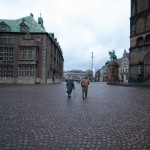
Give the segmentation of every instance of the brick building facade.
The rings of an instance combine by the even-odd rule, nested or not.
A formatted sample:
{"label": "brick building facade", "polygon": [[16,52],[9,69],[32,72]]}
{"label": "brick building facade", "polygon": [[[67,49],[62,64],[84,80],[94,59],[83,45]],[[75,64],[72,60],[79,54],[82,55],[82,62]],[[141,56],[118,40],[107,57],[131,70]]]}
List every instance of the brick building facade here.
{"label": "brick building facade", "polygon": [[131,9],[130,28],[130,54],[129,58],[130,64],[130,71],[129,82],[139,82],[149,80],[150,76],[150,0],[131,0]]}
{"label": "brick building facade", "polygon": [[38,22],[34,21],[33,14],[30,14],[30,16],[24,17],[16,20],[12,20],[0,19],[0,83],[14,83],[31,84],[40,83],[42,84],[62,81],[63,77],[63,65],[64,61],[63,54],[58,42],[53,33],[47,33],[43,25],[43,20],[41,16],[38,18]]}

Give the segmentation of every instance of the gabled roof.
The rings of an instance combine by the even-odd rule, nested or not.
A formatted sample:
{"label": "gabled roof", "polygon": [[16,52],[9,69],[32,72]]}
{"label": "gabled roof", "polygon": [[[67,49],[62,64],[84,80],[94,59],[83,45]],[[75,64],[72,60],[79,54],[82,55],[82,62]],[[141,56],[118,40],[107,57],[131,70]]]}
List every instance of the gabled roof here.
{"label": "gabled roof", "polygon": [[19,19],[14,20],[0,19],[0,24],[3,22],[7,24],[10,28],[10,31],[8,32],[20,32],[20,25],[24,20],[24,23],[28,26],[30,31],[29,31],[30,33],[34,32],[39,33],[46,33],[46,31],[41,25],[36,22],[32,16],[26,16],[28,17],[24,17]]}

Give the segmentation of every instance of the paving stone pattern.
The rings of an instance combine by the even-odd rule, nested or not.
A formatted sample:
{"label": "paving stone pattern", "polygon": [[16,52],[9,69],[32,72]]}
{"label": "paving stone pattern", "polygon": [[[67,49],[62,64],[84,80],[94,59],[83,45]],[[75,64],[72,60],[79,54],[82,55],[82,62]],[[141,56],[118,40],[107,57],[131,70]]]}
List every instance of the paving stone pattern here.
{"label": "paving stone pattern", "polygon": [[146,88],[126,87],[106,85],[105,83],[91,83],[89,87],[88,98],[83,100],[81,96],[82,94],[80,84],[76,83],[75,86],[76,87],[75,92],[73,91],[71,100],[67,98],[65,82],[61,84],[41,85],[0,85],[0,150],[150,150],[150,89]]}

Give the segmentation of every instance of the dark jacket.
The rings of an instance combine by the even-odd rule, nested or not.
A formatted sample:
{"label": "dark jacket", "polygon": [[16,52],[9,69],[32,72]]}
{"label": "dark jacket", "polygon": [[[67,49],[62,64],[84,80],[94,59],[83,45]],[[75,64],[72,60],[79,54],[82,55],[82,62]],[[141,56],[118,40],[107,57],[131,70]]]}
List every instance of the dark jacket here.
{"label": "dark jacket", "polygon": [[72,80],[68,80],[66,85],[67,87],[67,93],[69,94],[73,91],[71,90],[75,88],[74,83]]}

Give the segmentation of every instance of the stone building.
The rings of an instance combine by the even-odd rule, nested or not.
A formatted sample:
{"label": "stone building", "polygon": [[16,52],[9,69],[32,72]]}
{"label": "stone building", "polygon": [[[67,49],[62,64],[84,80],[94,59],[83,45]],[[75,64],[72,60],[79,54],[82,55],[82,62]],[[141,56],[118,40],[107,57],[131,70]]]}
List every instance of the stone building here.
{"label": "stone building", "polygon": [[96,82],[100,82],[100,69],[98,69],[95,74],[95,78],[94,81]]}
{"label": "stone building", "polygon": [[71,77],[72,77],[73,80],[76,81],[79,79],[81,80],[82,79],[87,75],[86,71],[78,70],[72,70],[64,72],[64,80],[68,80],[70,76]]}
{"label": "stone building", "polygon": [[107,82],[108,76],[108,66],[110,62],[111,61],[107,61],[105,64],[105,66],[103,66],[100,70],[100,82]]}
{"label": "stone building", "polygon": [[130,71],[129,82],[139,82],[149,80],[150,76],[150,0],[131,0],[131,9],[130,28],[130,54],[129,58],[130,66]]}
{"label": "stone building", "polygon": [[24,17],[19,19],[13,20],[0,19],[0,83],[14,83],[31,84],[40,83],[42,84],[56,82],[60,82],[63,77],[63,64],[64,60],[62,51],[56,38],[55,38],[53,33],[48,33],[45,29],[43,24],[43,20],[41,16],[38,18],[38,22],[35,21],[31,12],[30,16]]}
{"label": "stone building", "polygon": [[129,78],[129,53],[126,52],[126,50],[124,50],[123,56],[120,60],[120,63],[118,59],[117,62],[119,66],[119,78],[121,82],[128,82]]}

